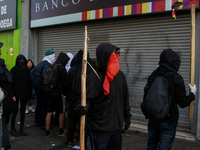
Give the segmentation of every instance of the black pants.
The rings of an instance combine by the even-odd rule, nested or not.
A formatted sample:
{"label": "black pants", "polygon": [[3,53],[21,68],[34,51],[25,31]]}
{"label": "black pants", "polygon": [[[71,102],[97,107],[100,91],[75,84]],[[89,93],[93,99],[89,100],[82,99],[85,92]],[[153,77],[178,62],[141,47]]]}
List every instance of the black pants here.
{"label": "black pants", "polygon": [[92,134],[91,132],[90,137],[90,138],[92,149],[93,150],[122,150],[122,137],[121,132],[119,133],[108,135],[104,135],[104,136]]}
{"label": "black pants", "polygon": [[17,116],[19,105],[19,100],[20,102],[20,130],[24,130],[23,129],[25,118],[25,113],[26,105],[27,101],[24,99],[17,99],[14,103],[14,110],[12,114],[11,121],[11,129],[15,129],[16,116]]}
{"label": "black pants", "polygon": [[37,104],[36,102],[35,117],[35,124],[40,124],[40,127],[44,127],[45,126],[45,122],[47,111],[46,97],[45,93],[42,88],[34,88],[35,90],[36,96],[36,100]]}
{"label": "black pants", "polygon": [[70,110],[71,118],[71,119],[69,127],[69,131],[68,142],[73,142],[74,135],[76,130],[77,124],[78,124],[80,120],[80,116],[76,114],[75,110],[73,109]]}

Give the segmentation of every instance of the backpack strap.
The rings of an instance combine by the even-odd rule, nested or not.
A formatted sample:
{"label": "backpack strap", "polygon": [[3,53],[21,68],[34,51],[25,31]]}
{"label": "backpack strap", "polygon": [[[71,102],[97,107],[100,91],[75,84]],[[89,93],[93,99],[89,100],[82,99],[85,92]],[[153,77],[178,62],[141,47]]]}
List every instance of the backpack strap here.
{"label": "backpack strap", "polygon": [[174,87],[170,77],[172,74],[175,74],[175,72],[168,72],[162,76],[164,76],[164,77],[168,79],[169,85],[169,89],[170,93],[169,93],[171,97],[172,100],[174,97],[174,92],[175,94],[174,89]]}

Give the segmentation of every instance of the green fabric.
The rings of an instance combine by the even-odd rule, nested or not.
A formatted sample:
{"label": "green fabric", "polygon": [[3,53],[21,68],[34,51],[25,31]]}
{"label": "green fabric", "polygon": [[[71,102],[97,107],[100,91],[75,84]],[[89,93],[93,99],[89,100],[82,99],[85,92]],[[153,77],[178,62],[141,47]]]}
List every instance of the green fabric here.
{"label": "green fabric", "polygon": [[55,53],[54,52],[50,50],[48,50],[47,52],[46,50],[45,56],[51,55]]}

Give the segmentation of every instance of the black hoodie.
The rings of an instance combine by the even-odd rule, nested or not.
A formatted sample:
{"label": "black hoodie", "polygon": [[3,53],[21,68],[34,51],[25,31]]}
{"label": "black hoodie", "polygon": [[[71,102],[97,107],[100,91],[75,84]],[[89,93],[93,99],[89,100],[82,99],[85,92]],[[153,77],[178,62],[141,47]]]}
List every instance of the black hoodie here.
{"label": "black hoodie", "polygon": [[3,103],[3,116],[6,116],[11,114],[13,110],[14,106],[13,96],[12,85],[12,78],[11,74],[5,66],[5,64],[4,60],[0,58],[0,86],[4,91],[5,89],[6,94],[6,98],[4,99],[2,103]]}
{"label": "black hoodie", "polygon": [[65,91],[64,90],[67,84],[67,73],[65,67],[65,66],[70,59],[65,53],[61,52],[58,57],[55,63],[53,64],[60,64],[62,65],[58,65],[57,68],[57,79],[58,81],[55,87],[51,93],[49,93],[47,94],[54,95],[59,95],[63,94],[66,95]]}
{"label": "black hoodie", "polygon": [[87,103],[88,101],[90,108],[89,106],[87,117],[87,124],[89,128],[89,132],[92,132],[93,134],[104,135],[109,135],[115,133],[120,133],[122,130],[125,116],[129,114],[130,110],[129,101],[128,89],[126,80],[124,75],[122,71],[119,71],[119,72],[114,78],[112,82],[110,82],[110,94],[108,95],[104,95],[104,91],[103,86],[104,80],[106,73],[107,67],[110,57],[114,50],[118,49],[117,47],[109,43],[102,43],[97,47],[96,52],[96,53],[98,64],[97,72],[101,79],[100,80],[94,72],[92,72],[87,78]]}
{"label": "black hoodie", "polygon": [[195,96],[191,91],[187,97],[186,92],[184,81],[181,75],[180,75],[176,72],[179,70],[180,64],[180,57],[178,53],[171,49],[166,49],[162,51],[160,55],[159,67],[150,75],[147,81],[147,83],[144,89],[145,95],[144,93],[144,97],[149,88],[155,77],[155,76],[159,75],[163,75],[168,72],[173,72],[173,73],[169,78],[171,93],[173,97],[172,102],[171,100],[171,105],[169,109],[169,116],[166,117],[163,121],[171,125],[177,126],[178,124],[179,112],[178,108],[177,104],[178,105],[182,108],[189,106],[191,102],[195,99]]}
{"label": "black hoodie", "polygon": [[[26,65],[27,63],[27,62],[26,58],[22,55],[21,54],[17,56],[16,60],[16,64],[10,71],[12,75],[13,84],[12,88],[13,86],[14,97],[15,95],[17,99],[22,99],[29,100],[32,92],[32,84],[31,79],[30,72]],[[20,59],[24,60],[24,63],[19,63],[19,60],[22,60]]]}
{"label": "black hoodie", "polygon": [[[73,108],[75,104],[81,100],[81,96],[80,94],[72,93],[74,92],[70,90],[72,85],[72,81],[73,81],[76,75],[79,70],[82,70],[82,64],[83,50],[79,50],[77,54],[76,54],[72,60],[71,65],[71,67],[67,75],[68,83],[68,99],[70,102],[71,108]],[[87,53],[87,60],[93,67],[93,60],[89,57],[89,53]],[[87,71],[86,75],[89,75],[92,71],[91,67],[88,64],[87,67]]]}

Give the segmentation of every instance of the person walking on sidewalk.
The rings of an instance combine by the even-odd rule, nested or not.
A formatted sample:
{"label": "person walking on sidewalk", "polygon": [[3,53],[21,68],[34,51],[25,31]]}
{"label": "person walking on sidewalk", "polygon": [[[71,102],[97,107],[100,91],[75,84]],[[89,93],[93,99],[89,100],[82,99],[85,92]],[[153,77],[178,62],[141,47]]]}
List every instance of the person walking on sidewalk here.
{"label": "person walking on sidewalk", "polygon": [[66,92],[62,90],[65,89],[66,89],[67,79],[67,73],[65,67],[65,66],[69,60],[70,59],[65,53],[61,52],[58,57],[54,65],[57,65],[57,73],[56,75],[57,81],[55,86],[51,92],[46,92],[47,106],[46,125],[46,136],[47,138],[53,135],[53,134],[50,129],[51,118],[54,111],[56,111],[58,114],[59,112],[59,136],[64,136],[64,120],[63,103],[61,94],[66,95]]}
{"label": "person walking on sidewalk", "polygon": [[[4,92],[4,96],[0,98],[4,100],[0,103],[1,107],[1,115],[0,117],[2,117],[2,125],[3,125],[1,129],[2,136],[0,139],[2,144],[0,144],[0,148],[2,147],[7,150],[11,148],[11,144],[9,138],[9,134],[7,126],[10,120],[10,116],[13,111],[14,107],[13,95],[12,86],[12,76],[10,72],[8,70],[5,64],[5,60],[0,58],[0,84],[1,88]],[[0,41],[0,43],[0,49],[2,46]],[[1,91],[1,96],[3,93]],[[2,111],[3,109],[3,113]]]}
{"label": "person walking on sidewalk", "polygon": [[27,67],[27,61],[25,57],[21,54],[17,56],[16,60],[16,64],[11,70],[13,85],[12,88],[13,86],[14,99],[16,99],[16,101],[14,103],[14,110],[12,114],[11,121],[11,130],[10,134],[14,136],[19,136],[18,132],[17,132],[15,127],[17,112],[18,114],[19,102],[20,100],[20,133],[22,136],[26,136],[27,135],[24,131],[23,129],[25,118],[25,114],[26,104],[27,102],[30,98],[32,90],[32,83],[31,79],[30,72]]}
{"label": "person walking on sidewalk", "polygon": [[130,116],[131,118],[129,100],[128,88],[125,76],[123,72],[119,68],[119,48],[109,43],[101,43],[96,49],[96,54],[98,66],[96,71],[100,78],[100,80],[93,71],[87,78],[87,102],[89,107],[88,112],[86,116],[87,121],[86,122],[90,135],[90,139],[93,150],[122,150],[122,129],[127,130],[130,125]]}
{"label": "person walking on sidewalk", "polygon": [[[25,112],[26,114],[30,112],[28,111],[31,110],[31,112],[35,112],[35,92],[34,88],[32,88],[32,92],[30,100],[28,100],[26,107],[26,111]],[[32,60],[30,59],[28,59],[27,63],[27,67],[29,70],[30,72],[35,66]]]}
{"label": "person walking on sidewalk", "polygon": [[43,80],[45,72],[48,67],[55,62],[55,52],[49,50],[45,52],[45,55],[42,61],[34,67],[31,71],[32,84],[36,94],[36,101],[35,118],[35,127],[39,127],[44,130],[45,130],[45,121],[47,112],[46,99],[45,91],[43,89]]}
{"label": "person walking on sidewalk", "polygon": [[168,115],[162,120],[158,120],[153,118],[146,118],[149,119],[148,124],[148,137],[147,150],[157,150],[157,146],[159,150],[170,150],[175,138],[176,130],[178,123],[179,113],[178,109],[178,105],[182,108],[189,106],[191,102],[195,99],[195,94],[197,89],[195,84],[193,88],[190,84],[189,86],[191,91],[187,97],[186,92],[184,81],[181,75],[177,73],[179,69],[181,61],[180,58],[179,54],[175,51],[171,49],[166,49],[161,52],[160,56],[159,67],[154,71],[152,73],[149,77],[147,81],[147,83],[144,89],[144,98],[155,77],[160,75],[162,76],[170,72],[171,74],[168,78],[170,89],[169,87],[172,97]]}

